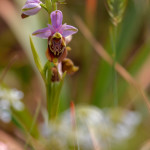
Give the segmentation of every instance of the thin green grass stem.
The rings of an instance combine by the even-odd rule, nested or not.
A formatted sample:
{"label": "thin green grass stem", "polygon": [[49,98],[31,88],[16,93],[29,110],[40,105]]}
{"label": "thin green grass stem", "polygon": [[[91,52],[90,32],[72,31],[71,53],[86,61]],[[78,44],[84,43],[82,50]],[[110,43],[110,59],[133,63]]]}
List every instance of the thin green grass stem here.
{"label": "thin green grass stem", "polygon": [[49,114],[51,114],[52,100],[52,94],[50,93],[53,93],[51,88],[51,84],[46,84],[46,89],[47,103],[47,109],[48,113],[48,117],[49,119],[51,115]]}
{"label": "thin green grass stem", "polygon": [[117,78],[117,73],[115,69],[115,67],[117,60],[117,45],[116,47],[117,43],[117,26],[115,26],[114,25],[113,30],[111,33],[111,40],[112,44],[113,58],[114,62],[113,60],[113,69],[112,67],[113,71],[112,70],[113,76],[112,74],[113,77],[113,89],[114,101],[114,105],[117,106],[118,106],[118,93]]}
{"label": "thin green grass stem", "polygon": [[29,136],[31,133],[35,125],[40,111],[41,105],[41,100],[40,100],[36,109],[34,117],[29,131],[29,135],[28,135],[26,143],[24,147],[25,150],[27,149],[29,144],[30,144],[30,136]]}

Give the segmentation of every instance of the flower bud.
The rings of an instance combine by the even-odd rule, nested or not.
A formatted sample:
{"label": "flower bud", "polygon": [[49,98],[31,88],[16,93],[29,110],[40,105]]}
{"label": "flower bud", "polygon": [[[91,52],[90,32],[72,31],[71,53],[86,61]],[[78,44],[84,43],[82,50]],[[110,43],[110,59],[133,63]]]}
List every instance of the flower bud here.
{"label": "flower bud", "polygon": [[62,62],[62,72],[66,72],[65,71],[69,74],[72,74],[78,71],[79,69],[79,67],[75,66],[74,65],[74,64],[71,59],[65,58]]}
{"label": "flower bud", "polygon": [[22,11],[21,17],[24,18],[28,17],[29,16],[34,15],[39,12],[41,8],[40,4],[43,3],[39,0],[27,0],[26,4],[23,6]]}

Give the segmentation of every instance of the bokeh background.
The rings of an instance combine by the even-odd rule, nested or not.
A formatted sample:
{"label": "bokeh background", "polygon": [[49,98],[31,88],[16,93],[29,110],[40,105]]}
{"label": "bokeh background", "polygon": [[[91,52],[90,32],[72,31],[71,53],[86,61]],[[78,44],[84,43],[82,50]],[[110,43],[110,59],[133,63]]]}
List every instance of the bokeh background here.
{"label": "bokeh background", "polygon": [[[131,111],[139,114],[126,122],[136,122],[135,118],[141,118],[137,122],[135,131],[128,138],[125,142],[122,142],[121,146],[116,145],[105,149],[138,150],[150,150],[150,114],[144,99],[139,90],[124,78],[118,74],[117,78],[118,92],[118,106],[116,107],[114,103],[114,94],[113,90],[114,86],[113,69],[111,65],[102,57],[98,55],[94,48],[83,34],[85,32],[75,18],[79,16],[97,41],[101,44],[110,56],[113,56],[110,34],[112,26],[105,4],[105,0],[66,0],[65,4],[58,5],[58,8],[63,11],[64,18],[63,23],[71,24],[79,29],[78,33],[74,35],[72,41],[68,44],[72,49],[68,56],[73,60],[75,65],[79,66],[79,71],[73,75],[69,76],[68,74],[66,77],[61,96],[60,106],[59,110],[60,114],[70,108],[70,101],[73,100],[76,106],[82,105],[82,106],[98,108],[103,111],[108,110],[108,116],[114,113],[115,117],[121,112],[125,110]],[[43,82],[38,71],[35,66],[30,46],[29,35],[36,30],[47,26],[47,13],[42,9],[37,15],[29,17],[25,19],[21,19],[21,9],[25,2],[25,0],[1,0],[0,3],[0,84],[4,84],[9,89],[15,88],[22,91],[24,95],[23,101],[33,115],[34,114],[38,101],[42,99],[42,105],[44,106],[46,102],[45,89]],[[150,0],[128,0],[125,12],[121,23],[119,24],[117,38],[117,60],[130,74],[136,81],[146,94],[149,99],[150,97],[150,14]],[[47,40],[45,40],[33,37],[33,40],[43,65],[45,64],[47,60],[45,56],[45,52],[47,47]],[[18,138],[19,133],[16,128],[12,123],[5,123],[1,120],[0,127],[1,130]],[[42,116],[40,116],[38,120],[42,122]],[[121,129],[126,133],[125,129]],[[116,130],[113,134],[117,134]],[[128,127],[126,130],[130,130]]]}

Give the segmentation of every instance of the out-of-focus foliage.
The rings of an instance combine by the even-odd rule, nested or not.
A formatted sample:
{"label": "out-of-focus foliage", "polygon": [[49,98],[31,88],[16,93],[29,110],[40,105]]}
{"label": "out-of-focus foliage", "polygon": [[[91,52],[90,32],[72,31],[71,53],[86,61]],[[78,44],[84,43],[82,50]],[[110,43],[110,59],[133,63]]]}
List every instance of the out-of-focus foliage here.
{"label": "out-of-focus foliage", "polygon": [[[18,129],[22,129],[25,134],[25,139],[33,139],[27,135],[30,133],[34,138],[40,139],[43,142],[50,145],[57,145],[59,150],[59,142],[62,143],[61,148],[67,149],[69,138],[74,135],[71,130],[70,115],[69,111],[65,112],[69,107],[70,101],[74,100],[75,104],[95,105],[97,108],[90,106],[76,107],[77,121],[77,138],[81,149],[87,149],[87,145],[93,143],[90,132],[93,133],[100,147],[108,149],[120,150],[136,150],[142,148],[143,144],[150,139],[150,115],[147,110],[143,99],[134,87],[127,83],[123,78],[118,75],[117,81],[118,87],[118,108],[114,108],[113,94],[113,84],[112,67],[100,57],[96,53],[93,48],[81,33],[80,30],[73,38],[69,46],[73,49],[69,56],[80,69],[77,73],[72,76],[66,76],[61,96],[59,107],[60,120],[58,121],[59,133],[54,133],[50,127],[45,124],[45,128],[41,131],[48,136],[53,133],[53,139],[48,139],[48,142],[43,140],[39,135],[38,129],[38,125],[46,121],[46,114],[43,108],[46,102],[45,93],[45,88],[35,67],[30,47],[29,36],[36,30],[47,26],[47,14],[42,10],[35,16],[29,17],[24,20],[20,20],[21,8],[24,4],[26,0],[4,0],[0,2],[0,85],[7,85],[8,89],[17,89],[23,91],[24,95],[23,101],[27,108],[21,113],[14,111],[13,122],[17,125]],[[117,14],[117,19],[119,23],[117,34],[117,60],[135,79],[144,90],[149,98],[150,73],[149,69],[150,61],[150,47],[149,43],[150,39],[150,2],[147,0],[128,0],[127,4],[120,5],[120,10],[114,10],[116,15],[119,11],[119,17]],[[110,39],[111,22],[110,17],[105,6],[105,0],[65,0],[64,4],[58,4],[58,8],[63,11],[64,17],[63,21],[76,26],[76,23],[73,18],[74,15],[80,16],[94,36],[103,46],[112,57],[112,47]],[[43,66],[47,60],[45,56],[45,52],[47,47],[47,41],[33,37],[34,44],[40,57],[41,62]],[[18,132],[12,124],[6,125],[0,122],[0,127],[18,136]],[[42,102],[42,108],[37,121],[35,115],[36,107],[41,100]],[[128,138],[122,138],[122,141],[117,143],[116,141],[121,140],[121,135],[126,136],[128,133]],[[102,126],[110,129],[105,134]],[[33,140],[31,140],[31,144],[40,146]],[[109,3],[109,12],[112,7],[112,3]],[[98,114],[98,118],[95,123],[93,120]],[[69,143],[70,149],[73,148],[73,143]],[[87,126],[92,126],[90,131]],[[64,137],[63,131],[67,132]],[[87,123],[89,116],[91,120]],[[92,114],[94,110],[97,114]],[[6,9],[2,9],[4,5]],[[127,5],[125,10],[124,5]],[[0,88],[0,93],[3,91]],[[34,116],[34,121],[31,116]]]}
{"label": "out-of-focus foliage", "polygon": [[[48,147],[50,147],[69,150],[69,147],[74,147],[74,143],[78,148],[78,143],[81,150],[91,150],[93,147],[93,139],[97,141],[99,146],[104,150],[109,149],[110,145],[113,149],[118,149],[121,147],[122,143],[127,142],[131,140],[135,140],[136,138],[136,131],[141,124],[142,120],[141,119],[141,115],[136,112],[129,111],[120,109],[121,108],[113,109],[107,109],[101,110],[95,107],[83,106],[79,106],[81,107],[76,107],[76,122],[77,128],[75,129],[72,128],[72,119],[70,115],[70,111],[66,111],[60,116],[59,121],[55,124],[53,124],[53,123],[48,126],[45,124],[42,125],[41,128],[42,133],[46,138],[48,142]],[[129,146],[127,146],[123,149],[129,149]],[[94,137],[91,136],[93,133]]]}

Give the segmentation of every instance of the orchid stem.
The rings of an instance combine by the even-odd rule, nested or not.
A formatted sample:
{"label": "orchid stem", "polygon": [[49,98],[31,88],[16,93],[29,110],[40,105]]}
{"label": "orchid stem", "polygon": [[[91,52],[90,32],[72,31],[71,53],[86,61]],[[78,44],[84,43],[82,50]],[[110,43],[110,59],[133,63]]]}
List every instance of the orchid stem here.
{"label": "orchid stem", "polygon": [[47,12],[48,10],[45,4],[41,3],[40,6],[46,10]]}
{"label": "orchid stem", "polygon": [[52,94],[51,85],[51,65],[49,61],[45,64],[43,71],[45,75],[45,80],[46,78],[45,83],[46,89],[47,103],[47,108],[49,117],[50,117],[50,113],[52,104],[51,92]]}
{"label": "orchid stem", "polygon": [[53,10],[57,10],[57,3],[55,3],[57,2],[53,3]]}
{"label": "orchid stem", "polygon": [[52,11],[52,1],[50,0],[46,0],[45,2],[49,15]]}
{"label": "orchid stem", "polygon": [[63,84],[66,73],[64,73],[60,81],[58,82],[52,82],[51,80],[52,76],[52,72],[51,70],[53,69],[51,69],[54,65],[54,64],[48,61],[45,65],[43,71],[43,72],[45,75],[45,80],[46,78],[45,83],[46,89],[47,103],[48,119],[52,121],[55,121],[57,116],[59,106],[60,98],[59,100],[60,96],[60,95]]}
{"label": "orchid stem", "polygon": [[48,21],[50,25],[51,23],[50,15],[52,11],[57,10],[57,3],[55,2],[52,1],[54,0],[46,0],[45,3],[49,16],[49,17]]}
{"label": "orchid stem", "polygon": [[51,93],[51,84],[46,84],[46,91],[47,99],[47,103],[48,115],[50,119],[51,109],[52,104]]}

